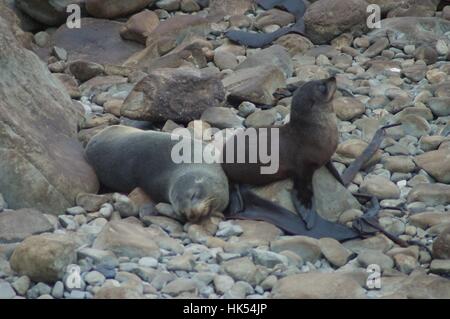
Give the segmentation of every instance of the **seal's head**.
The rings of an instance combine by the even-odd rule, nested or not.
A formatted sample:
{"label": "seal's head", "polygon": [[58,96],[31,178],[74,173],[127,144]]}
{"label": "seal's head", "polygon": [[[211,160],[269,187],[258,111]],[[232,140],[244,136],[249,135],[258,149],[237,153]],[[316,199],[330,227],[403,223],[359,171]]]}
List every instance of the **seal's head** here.
{"label": "seal's head", "polygon": [[337,87],[335,78],[333,77],[326,79],[307,82],[296,90],[292,98],[291,111],[292,112],[300,116],[310,113],[315,113],[319,111],[333,111],[332,102]]}
{"label": "seal's head", "polygon": [[200,174],[195,174],[194,170],[178,178],[172,187],[169,194],[171,202],[174,208],[175,212],[183,218],[190,222],[198,222],[214,212],[222,212],[228,204],[228,185],[224,185],[217,176],[207,176],[204,171]]}

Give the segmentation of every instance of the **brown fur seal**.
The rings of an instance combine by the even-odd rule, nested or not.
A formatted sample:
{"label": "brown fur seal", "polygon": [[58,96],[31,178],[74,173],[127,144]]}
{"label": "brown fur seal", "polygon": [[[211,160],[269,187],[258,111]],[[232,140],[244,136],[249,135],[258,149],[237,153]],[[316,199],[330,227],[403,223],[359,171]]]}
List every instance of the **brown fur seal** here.
{"label": "brown fur seal", "polygon": [[[228,181],[219,164],[189,164],[185,163],[177,164],[172,160],[171,154],[173,147],[179,142],[171,139],[171,134],[152,131],[144,131],[137,129],[118,125],[109,127],[96,134],[87,145],[86,152],[88,160],[94,168],[101,183],[112,190],[122,192],[130,192],[137,187],[141,188],[156,202],[166,202],[171,203],[176,213],[190,221],[197,221],[215,211],[221,212],[227,207],[229,199]],[[194,143],[201,143],[199,140]]]}
{"label": "brown fur seal", "polygon": [[[336,81],[334,77],[326,80],[311,81],[296,90],[293,96],[291,107],[290,122],[278,129],[279,139],[279,170],[273,174],[261,174],[261,168],[267,166],[267,163],[261,163],[259,156],[257,163],[249,163],[249,149],[253,151],[263,136],[270,142],[273,134],[270,128],[257,128],[257,137],[248,139],[245,141],[246,163],[237,163],[237,152],[238,139],[249,130],[241,131],[234,135],[225,145],[222,158],[223,162],[222,166],[230,181],[239,184],[262,185],[288,178],[293,178],[295,190],[298,190],[298,195],[293,197],[299,199],[301,203],[295,202],[297,209],[301,214],[299,204],[309,209],[312,207],[312,181],[313,173],[319,168],[328,164],[337,147],[338,141],[338,133],[336,117],[333,109],[332,102],[336,89]],[[234,146],[234,163],[230,163],[226,158],[228,153]],[[270,143],[268,149],[267,155],[271,153]],[[306,217],[303,212],[302,217]]]}

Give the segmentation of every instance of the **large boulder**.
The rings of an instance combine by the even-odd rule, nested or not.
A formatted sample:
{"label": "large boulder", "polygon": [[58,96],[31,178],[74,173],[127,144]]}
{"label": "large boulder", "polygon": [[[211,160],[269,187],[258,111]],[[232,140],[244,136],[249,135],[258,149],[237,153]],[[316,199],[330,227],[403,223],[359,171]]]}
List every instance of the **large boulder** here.
{"label": "large boulder", "polygon": [[52,231],[53,227],[45,216],[39,211],[32,209],[22,209],[15,211],[5,211],[0,214],[0,244],[19,242],[30,236]]}
{"label": "large boulder", "polygon": [[11,268],[20,275],[25,275],[36,282],[42,282],[53,283],[63,278],[67,270],[67,266],[76,263],[77,259],[76,249],[80,244],[76,238],[69,235],[57,234],[42,234],[35,236],[31,236],[17,246],[12,255],[10,260]]}
{"label": "large boulder", "polygon": [[60,214],[68,207],[73,206],[77,194],[81,192],[98,192],[98,183],[95,174],[84,158],[82,146],[76,139],[77,125],[80,114],[60,83],[48,70],[47,66],[41,62],[36,55],[22,47],[15,37],[8,22],[0,17],[0,89],[0,191],[12,209],[27,207],[37,208],[45,213]]}
{"label": "large boulder", "polygon": [[64,25],[59,28],[55,33],[53,37],[53,43],[58,47],[64,48],[68,53],[68,61],[83,60],[104,64],[114,64],[119,65],[126,61],[130,56],[143,49],[143,45],[135,42],[123,39],[120,35],[120,30],[126,25],[120,22],[101,19],[87,18],[82,18],[81,23],[82,27],[78,29],[71,29]]}
{"label": "large boulder", "polygon": [[387,34],[391,45],[402,46],[409,44],[414,44],[418,46],[421,44],[428,44],[434,46],[438,39],[445,37],[445,34],[450,31],[450,21],[435,17],[398,17],[394,18],[382,19],[380,29],[376,29],[369,34],[370,39],[375,39]]}
{"label": "large boulder", "polygon": [[167,121],[169,119],[178,122],[188,122],[192,120],[200,118],[201,115],[207,108],[219,106],[225,100],[225,92],[222,83],[217,77],[204,74],[199,70],[191,68],[180,68],[178,69],[159,69],[152,72],[138,83],[124,102],[121,112],[124,116],[134,119],[161,122]]}
{"label": "large boulder", "polygon": [[125,16],[137,12],[142,9],[153,4],[156,0],[129,0],[125,1],[121,0],[86,0],[86,9],[88,13],[92,16],[99,18],[113,19],[118,17]]}
{"label": "large boulder", "polygon": [[17,6],[25,13],[37,21],[46,25],[53,26],[58,26],[62,24],[67,20],[68,14],[66,11],[68,4],[76,4],[83,8],[85,0],[16,0]]}
{"label": "large boulder", "polygon": [[365,0],[342,0],[338,1],[332,0],[320,0],[315,2],[306,10],[304,18],[307,36],[314,44],[324,44],[330,41],[334,38],[345,32],[352,31],[350,32],[363,31],[367,28],[366,23],[367,15],[366,11],[368,4]]}
{"label": "large boulder", "polygon": [[278,299],[362,299],[366,298],[364,289],[360,286],[358,282],[350,276],[344,274],[334,273],[326,273],[313,272],[309,273],[288,276],[278,281],[273,290],[272,293],[273,298]]}

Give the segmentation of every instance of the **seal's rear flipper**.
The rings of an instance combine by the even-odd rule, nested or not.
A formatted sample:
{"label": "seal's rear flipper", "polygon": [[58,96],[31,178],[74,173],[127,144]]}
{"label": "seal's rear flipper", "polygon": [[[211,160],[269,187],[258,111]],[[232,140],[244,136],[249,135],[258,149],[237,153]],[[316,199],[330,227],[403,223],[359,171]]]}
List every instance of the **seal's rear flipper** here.
{"label": "seal's rear flipper", "polygon": [[[334,223],[324,219],[313,211],[315,223],[313,229],[308,229],[304,220],[290,211],[276,204],[262,198],[253,193],[246,185],[239,188],[232,189],[231,196],[231,202],[226,214],[227,219],[237,219],[265,221],[275,225],[289,234],[294,235],[299,235],[312,237],[318,239],[327,237],[335,239],[339,241],[344,241],[361,237],[359,232],[340,224]],[[236,203],[240,202],[239,198],[242,198],[243,210],[236,209]],[[241,194],[235,194],[236,190]]]}

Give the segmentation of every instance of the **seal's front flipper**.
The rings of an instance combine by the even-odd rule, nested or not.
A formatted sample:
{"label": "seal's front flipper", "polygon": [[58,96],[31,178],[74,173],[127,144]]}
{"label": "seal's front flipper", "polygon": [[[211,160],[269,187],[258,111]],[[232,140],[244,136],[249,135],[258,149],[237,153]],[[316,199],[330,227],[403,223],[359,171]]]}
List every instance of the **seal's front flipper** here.
{"label": "seal's front flipper", "polygon": [[236,215],[244,211],[245,209],[244,203],[242,197],[239,184],[232,184],[230,188],[230,196],[229,205],[227,209],[227,213],[230,217],[234,215]]}
{"label": "seal's front flipper", "polygon": [[308,230],[311,230],[315,225],[317,218],[317,214],[315,210],[312,198],[308,199],[310,200],[309,207],[303,204],[301,200],[299,200],[298,193],[298,192],[295,188],[291,193],[291,198],[294,206],[297,213],[302,219],[305,223]]}

